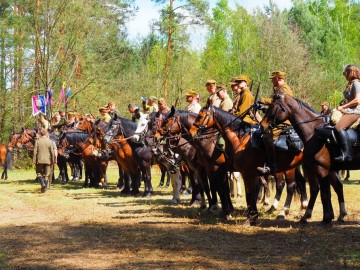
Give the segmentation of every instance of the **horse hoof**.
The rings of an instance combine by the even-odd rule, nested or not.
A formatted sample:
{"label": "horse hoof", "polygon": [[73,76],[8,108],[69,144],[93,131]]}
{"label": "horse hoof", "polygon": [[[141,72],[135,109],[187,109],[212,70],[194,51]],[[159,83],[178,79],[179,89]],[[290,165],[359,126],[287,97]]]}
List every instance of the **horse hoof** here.
{"label": "horse hoof", "polygon": [[158,188],[162,188],[163,186],[164,185],[160,183],[157,187]]}
{"label": "horse hoof", "polygon": [[301,217],[299,223],[302,224],[308,224],[307,218],[303,217]]}
{"label": "horse hoof", "polygon": [[317,226],[324,227],[331,227],[332,225],[332,221],[330,220],[331,221],[327,220],[325,220],[321,221],[321,222],[317,224]]}
{"label": "horse hoof", "polygon": [[120,193],[123,194],[130,194],[131,193],[129,189],[125,189],[125,188],[121,190]]}
{"label": "horse hoof", "polygon": [[272,214],[276,209],[273,205],[267,210],[267,213]]}
{"label": "horse hoof", "polygon": [[166,184],[164,188],[168,188],[170,185]]}
{"label": "horse hoof", "polygon": [[65,181],[61,182],[62,185],[64,185],[68,182],[63,182]]}
{"label": "horse hoof", "polygon": [[341,224],[345,224],[345,222],[344,217],[338,217],[337,222],[337,223]]}
{"label": "horse hoof", "polygon": [[286,217],[284,213],[279,213],[281,214],[277,215],[276,219],[278,220],[282,220],[286,219]]}
{"label": "horse hoof", "polygon": [[151,192],[144,192],[142,196],[145,197],[151,197]]}
{"label": "horse hoof", "polygon": [[171,200],[170,204],[173,205],[179,205],[177,204],[181,201],[180,200],[174,199],[172,200]]}

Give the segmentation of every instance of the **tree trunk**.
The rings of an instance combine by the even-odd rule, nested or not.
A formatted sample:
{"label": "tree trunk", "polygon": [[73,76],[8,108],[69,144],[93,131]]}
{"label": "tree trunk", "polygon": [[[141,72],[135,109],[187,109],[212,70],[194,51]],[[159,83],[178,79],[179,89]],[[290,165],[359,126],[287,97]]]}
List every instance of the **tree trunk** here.
{"label": "tree trunk", "polygon": [[40,37],[41,33],[39,24],[40,16],[40,0],[36,0],[35,22],[35,32],[36,30],[35,37],[35,76],[34,89],[38,95],[39,93],[40,95],[40,79],[41,81],[40,74],[40,59],[41,55],[40,48]]}
{"label": "tree trunk", "polygon": [[173,4],[174,0],[170,0],[169,7],[169,26],[168,33],[167,48],[165,66],[165,71],[164,90],[164,98],[166,99],[168,95],[169,76],[170,72],[170,66],[172,50],[172,35],[174,31],[173,24],[174,17],[173,10]]}

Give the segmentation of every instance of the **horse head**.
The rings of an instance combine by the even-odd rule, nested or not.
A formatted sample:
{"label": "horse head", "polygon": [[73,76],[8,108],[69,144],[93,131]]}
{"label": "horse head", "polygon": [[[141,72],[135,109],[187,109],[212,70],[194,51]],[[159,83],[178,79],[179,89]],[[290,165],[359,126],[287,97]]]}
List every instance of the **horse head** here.
{"label": "horse head", "polygon": [[207,105],[200,110],[196,119],[189,131],[192,137],[196,137],[197,134],[205,130],[214,126],[215,124],[213,114],[214,113],[213,108],[208,101]]}
{"label": "horse head", "polygon": [[270,105],[265,114],[260,124],[265,132],[277,126],[287,120],[289,120],[291,113],[291,109],[288,104],[287,101],[287,96],[289,95],[285,95],[283,91],[279,91],[279,93],[275,94],[273,97],[273,101]]}

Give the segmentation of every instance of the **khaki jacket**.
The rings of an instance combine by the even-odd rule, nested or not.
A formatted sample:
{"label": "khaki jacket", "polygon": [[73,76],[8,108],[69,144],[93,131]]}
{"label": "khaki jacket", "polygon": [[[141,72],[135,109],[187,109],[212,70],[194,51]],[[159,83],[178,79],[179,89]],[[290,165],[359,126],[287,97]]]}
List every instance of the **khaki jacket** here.
{"label": "khaki jacket", "polygon": [[45,137],[41,137],[40,139],[35,142],[33,158],[33,163],[36,164],[53,164],[55,161],[55,155],[53,143],[49,138]]}
{"label": "khaki jacket", "polygon": [[219,106],[219,108],[225,111],[230,112],[232,110],[233,104],[233,103],[231,99],[227,94],[224,98],[224,100],[221,100],[221,102]]}
{"label": "khaki jacket", "polygon": [[187,111],[195,113],[199,113],[199,112],[201,109],[201,105],[195,100],[193,100],[192,103],[189,104],[186,108]]}
{"label": "khaki jacket", "polygon": [[158,105],[155,103],[152,105],[151,106],[143,103],[143,109],[144,113],[148,113],[157,112],[158,110]]}
{"label": "khaki jacket", "polygon": [[215,93],[211,95],[210,94],[209,100],[210,98],[210,105],[212,105],[216,107],[219,107],[222,100],[218,97],[216,93]]}
{"label": "khaki jacket", "polygon": [[109,123],[111,121],[111,117],[110,114],[106,113],[103,115],[101,115],[100,119],[101,119],[107,123]]}
{"label": "khaki jacket", "polygon": [[[239,116],[244,114],[253,104],[255,99],[252,93],[249,88],[246,87],[234,98],[233,103],[233,112],[235,116]],[[246,116],[244,116],[243,120],[251,125],[256,124],[256,122],[251,118],[249,114],[246,114]]]}

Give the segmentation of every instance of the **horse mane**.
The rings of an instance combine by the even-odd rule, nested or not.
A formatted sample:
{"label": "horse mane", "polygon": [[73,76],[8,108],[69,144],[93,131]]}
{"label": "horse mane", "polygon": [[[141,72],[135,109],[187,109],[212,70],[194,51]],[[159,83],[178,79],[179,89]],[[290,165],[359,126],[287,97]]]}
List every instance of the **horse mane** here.
{"label": "horse mane", "polygon": [[242,129],[247,126],[247,122],[246,124],[242,119],[237,117],[232,114],[217,107],[213,106],[209,107],[215,112],[219,119],[220,117],[223,122],[223,125],[230,128],[230,129],[234,131],[238,131]]}
{"label": "horse mane", "polygon": [[297,98],[293,97],[293,98],[298,104],[300,108],[305,108],[309,110],[315,114],[318,115],[320,115],[320,113],[318,112],[307,103]]}
{"label": "horse mane", "polygon": [[120,117],[116,117],[111,120],[110,123],[109,127],[116,123],[119,125],[121,125],[120,129],[122,130],[124,134],[123,134],[126,138],[132,136],[136,130],[137,128],[137,124],[133,122],[133,121],[126,118]]}
{"label": "horse mane", "polygon": [[70,144],[73,143],[81,142],[85,142],[90,136],[90,134],[82,132],[71,132],[67,133],[63,133],[62,139],[63,137],[67,137],[66,138]]}

